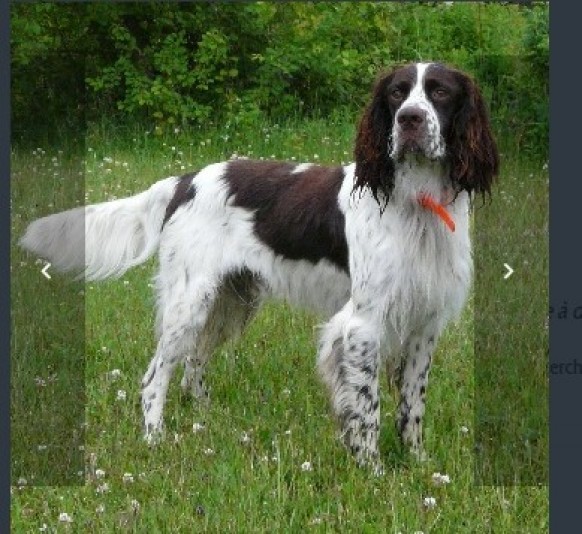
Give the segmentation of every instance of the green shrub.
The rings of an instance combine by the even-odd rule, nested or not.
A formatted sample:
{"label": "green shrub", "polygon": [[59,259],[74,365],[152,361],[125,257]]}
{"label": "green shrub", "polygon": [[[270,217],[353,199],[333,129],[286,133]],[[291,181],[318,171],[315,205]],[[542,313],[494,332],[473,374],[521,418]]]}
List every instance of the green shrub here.
{"label": "green shrub", "polygon": [[548,5],[533,8],[483,3],[344,3],[230,3],[218,4],[184,3],[12,4],[13,119],[17,131],[29,131],[41,122],[52,126],[79,111],[79,95],[86,95],[82,116],[91,120],[106,116],[112,121],[153,123],[158,131],[221,120],[243,125],[287,117],[326,117],[344,113],[357,114],[368,96],[371,85],[379,71],[396,63],[418,60],[441,60],[473,73],[485,91],[498,127],[515,133],[520,145],[541,153],[547,149]]}

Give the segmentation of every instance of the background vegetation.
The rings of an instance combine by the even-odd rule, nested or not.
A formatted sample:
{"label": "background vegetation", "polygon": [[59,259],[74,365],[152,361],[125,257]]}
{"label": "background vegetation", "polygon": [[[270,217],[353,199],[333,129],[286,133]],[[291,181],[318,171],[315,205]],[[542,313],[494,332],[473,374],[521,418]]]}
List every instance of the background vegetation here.
{"label": "background vegetation", "polygon": [[463,2],[399,3],[343,2],[339,3],[161,3],[95,3],[66,5],[51,3],[16,3],[12,8],[13,127],[16,137],[25,137],[44,124],[54,136],[55,129],[70,129],[76,119],[101,120],[104,115],[117,124],[154,124],[160,133],[169,128],[225,123],[241,126],[288,117],[353,116],[360,109],[378,72],[396,63],[422,59],[449,62],[474,74],[486,93],[500,132],[509,133],[520,148],[547,153],[549,40],[547,3],[533,7]]}
{"label": "background vegetation", "polygon": [[[548,8],[482,3],[172,3],[12,4],[12,232],[12,382],[13,532],[27,532],[402,532],[544,532],[548,531],[546,325],[548,150]],[[448,329],[439,345],[429,387],[426,426],[427,463],[417,463],[400,448],[392,423],[397,399],[382,376],[382,457],[388,472],[379,479],[356,467],[337,441],[324,392],[314,372],[314,330],[320,319],[275,304],[266,307],[240,342],[217,351],[209,368],[212,403],[208,411],[180,397],[177,379],[171,386],[167,408],[168,440],[152,450],[142,441],[138,383],[153,352],[153,261],[126,274],[122,280],[84,285],[55,274],[49,282],[40,275],[41,263],[15,246],[27,223],[46,213],[135,194],[165,175],[180,174],[232,155],[340,164],[352,160],[354,125],[378,71],[397,63],[420,59],[448,61],[473,74],[486,95],[502,151],[502,172],[491,203],[475,208],[476,291],[458,324]],[[475,356],[476,333],[483,345],[477,352],[496,355],[487,366]],[[506,260],[517,270],[508,282],[500,282]],[[435,473],[448,474],[450,483],[439,483]],[[510,321],[496,313],[501,305],[512,317]]]}

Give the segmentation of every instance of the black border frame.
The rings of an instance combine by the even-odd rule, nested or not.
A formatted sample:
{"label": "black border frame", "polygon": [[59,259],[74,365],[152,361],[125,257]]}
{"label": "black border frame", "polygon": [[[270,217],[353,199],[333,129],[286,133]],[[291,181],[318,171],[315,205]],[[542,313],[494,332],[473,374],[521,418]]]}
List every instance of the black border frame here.
{"label": "black border frame", "polygon": [[[571,305],[582,305],[582,286],[580,279],[582,264],[576,219],[580,209],[579,200],[582,194],[582,182],[577,175],[580,137],[577,131],[582,118],[582,110],[572,93],[578,85],[579,69],[576,59],[580,35],[579,22],[582,10],[580,4],[553,2],[550,8],[550,178],[550,306],[559,306],[566,300]],[[582,404],[582,376],[550,373],[550,531],[555,532],[570,532],[580,525],[580,488],[582,476],[582,425],[577,410]],[[580,322],[572,319],[561,320],[554,315],[550,316],[550,364],[572,360],[579,354],[581,337]]]}
{"label": "black border frame", "polygon": [[2,260],[0,264],[0,407],[0,486],[0,532],[10,532],[10,375],[10,236],[11,223],[10,216],[10,69],[10,2],[0,2],[0,218],[0,256]]}

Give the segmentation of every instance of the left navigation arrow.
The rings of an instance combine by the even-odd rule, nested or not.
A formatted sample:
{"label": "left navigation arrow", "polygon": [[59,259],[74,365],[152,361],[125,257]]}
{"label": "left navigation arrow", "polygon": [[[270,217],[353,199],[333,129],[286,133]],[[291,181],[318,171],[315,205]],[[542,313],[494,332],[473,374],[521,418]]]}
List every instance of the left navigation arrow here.
{"label": "left navigation arrow", "polygon": [[49,261],[45,266],[41,271],[41,272],[47,279],[51,279],[51,278],[50,274],[48,274],[47,270],[51,267],[51,263]]}

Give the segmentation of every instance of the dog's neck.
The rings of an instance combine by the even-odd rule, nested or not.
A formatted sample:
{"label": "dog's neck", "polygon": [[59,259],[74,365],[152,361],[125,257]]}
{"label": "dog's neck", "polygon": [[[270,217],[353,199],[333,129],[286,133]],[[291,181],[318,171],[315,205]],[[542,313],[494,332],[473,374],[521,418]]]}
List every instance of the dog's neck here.
{"label": "dog's neck", "polygon": [[412,154],[408,154],[396,163],[394,188],[392,196],[395,202],[399,204],[417,203],[419,197],[428,196],[438,203],[446,206],[453,201],[455,194],[449,175],[449,168],[441,160],[431,160]]}
{"label": "dog's neck", "polygon": [[396,210],[407,220],[412,217],[415,221],[421,212],[427,212],[431,214],[431,219],[423,217],[419,220],[425,221],[434,219],[435,227],[443,227],[454,233],[456,226],[455,220],[456,210],[453,203],[455,199],[455,191],[451,183],[447,166],[442,161],[428,160],[413,154],[409,154],[396,164],[394,189],[391,199]]}

